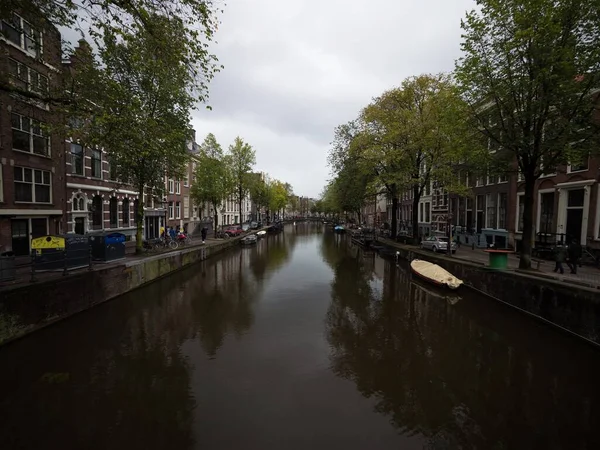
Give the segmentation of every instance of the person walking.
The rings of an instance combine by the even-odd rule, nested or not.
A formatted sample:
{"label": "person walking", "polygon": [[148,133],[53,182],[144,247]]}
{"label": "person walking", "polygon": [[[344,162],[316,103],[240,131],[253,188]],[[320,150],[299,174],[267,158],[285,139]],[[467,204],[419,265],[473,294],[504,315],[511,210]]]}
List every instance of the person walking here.
{"label": "person walking", "polygon": [[204,226],[201,230],[201,234],[202,244],[205,244],[205,242],[207,235],[208,230],[206,226]]}
{"label": "person walking", "polygon": [[564,269],[562,265],[566,258],[567,254],[567,250],[562,241],[554,248],[555,265],[554,272],[560,271],[560,274],[564,274]]}
{"label": "person walking", "polygon": [[579,261],[582,255],[582,246],[578,243],[576,239],[573,239],[569,245],[567,251],[567,264],[571,271],[571,274],[577,274],[577,266],[579,265]]}
{"label": "person walking", "polygon": [[176,237],[176,231],[175,227],[170,227],[169,232],[169,234],[172,240],[174,241]]}

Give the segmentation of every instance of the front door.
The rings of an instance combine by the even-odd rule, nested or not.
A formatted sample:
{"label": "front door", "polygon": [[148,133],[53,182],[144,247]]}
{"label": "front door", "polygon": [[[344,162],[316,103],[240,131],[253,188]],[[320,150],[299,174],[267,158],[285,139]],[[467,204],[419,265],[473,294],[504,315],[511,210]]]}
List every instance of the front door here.
{"label": "front door", "polygon": [[567,243],[574,238],[577,242],[581,242],[581,231],[583,220],[583,209],[567,209],[567,221],[566,225]]}
{"label": "front door", "polygon": [[83,217],[78,217],[76,218],[75,219],[75,234],[81,235],[85,234],[85,218]]}
{"label": "front door", "polygon": [[48,224],[46,218],[35,218],[31,220],[31,237],[34,238],[48,235],[48,230],[47,226]]}
{"label": "front door", "polygon": [[482,211],[477,211],[477,233],[480,234],[482,230],[484,219],[484,212]]}
{"label": "front door", "polygon": [[29,253],[29,219],[14,219],[11,221],[12,235],[12,245],[13,251],[17,256],[28,255]]}

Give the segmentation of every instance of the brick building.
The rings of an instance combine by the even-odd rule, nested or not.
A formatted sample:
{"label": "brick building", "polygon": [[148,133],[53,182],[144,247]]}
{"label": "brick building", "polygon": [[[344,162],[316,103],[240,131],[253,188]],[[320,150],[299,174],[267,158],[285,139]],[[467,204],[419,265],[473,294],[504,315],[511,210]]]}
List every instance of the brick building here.
{"label": "brick building", "polygon": [[0,21],[0,77],[6,80],[17,92],[0,91],[0,252],[11,251],[18,255],[27,255],[30,251],[31,238],[48,234],[62,234],[65,229],[63,213],[65,202],[64,155],[65,151],[64,140],[60,135],[49,130],[56,116],[51,105],[43,101],[60,81],[61,67],[61,38],[58,30],[46,22],[37,19],[32,23],[18,14]]}

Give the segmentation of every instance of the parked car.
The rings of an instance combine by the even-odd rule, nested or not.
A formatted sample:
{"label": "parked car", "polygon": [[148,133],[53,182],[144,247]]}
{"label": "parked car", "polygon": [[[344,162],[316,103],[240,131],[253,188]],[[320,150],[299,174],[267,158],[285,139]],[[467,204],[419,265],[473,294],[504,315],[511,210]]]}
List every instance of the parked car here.
{"label": "parked car", "polygon": [[250,229],[250,225],[249,223],[246,223],[242,224],[242,231],[246,232],[247,231]]}
{"label": "parked car", "polygon": [[235,237],[238,236],[244,232],[240,226],[229,226],[223,231],[231,237]]}
{"label": "parked car", "polygon": [[[448,238],[446,237],[432,236],[426,238],[422,240],[420,245],[422,249],[428,249],[434,252],[447,252]],[[455,242],[452,242],[451,249],[452,253],[456,253],[457,246]]]}
{"label": "parked car", "polygon": [[259,228],[258,223],[259,222],[254,221],[250,223],[250,227],[251,229],[255,229]]}

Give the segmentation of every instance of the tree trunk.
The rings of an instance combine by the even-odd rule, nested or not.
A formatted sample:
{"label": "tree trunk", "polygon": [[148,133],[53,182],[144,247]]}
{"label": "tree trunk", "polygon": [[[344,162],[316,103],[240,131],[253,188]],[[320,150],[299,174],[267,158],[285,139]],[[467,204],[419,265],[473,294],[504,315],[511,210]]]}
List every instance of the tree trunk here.
{"label": "tree trunk", "polygon": [[416,244],[420,243],[419,234],[418,211],[419,207],[420,195],[419,191],[421,186],[417,185],[413,187],[413,196],[412,219],[412,229],[413,243]]}
{"label": "tree trunk", "polygon": [[534,194],[536,178],[533,174],[525,173],[525,185],[523,219],[523,224],[522,243],[520,255],[519,269],[531,269],[531,264],[532,242],[534,227],[534,208]]}
{"label": "tree trunk", "polygon": [[239,219],[239,223],[240,225],[244,222],[242,216],[242,201],[241,192],[238,198],[238,207]]}
{"label": "tree trunk", "polygon": [[392,239],[395,239],[397,235],[397,229],[398,225],[397,221],[398,199],[398,198],[394,191],[394,194],[392,198],[392,210],[391,231],[391,235]]}
{"label": "tree trunk", "polygon": [[144,203],[143,194],[143,185],[140,187],[138,187],[139,197],[138,205],[137,209],[134,213],[136,229],[136,248],[135,253],[140,255],[143,251],[143,207]]}
{"label": "tree trunk", "polygon": [[215,204],[213,201],[212,205],[214,213],[214,221],[213,219],[214,225],[214,237],[217,238],[218,228],[218,214],[216,202]]}

